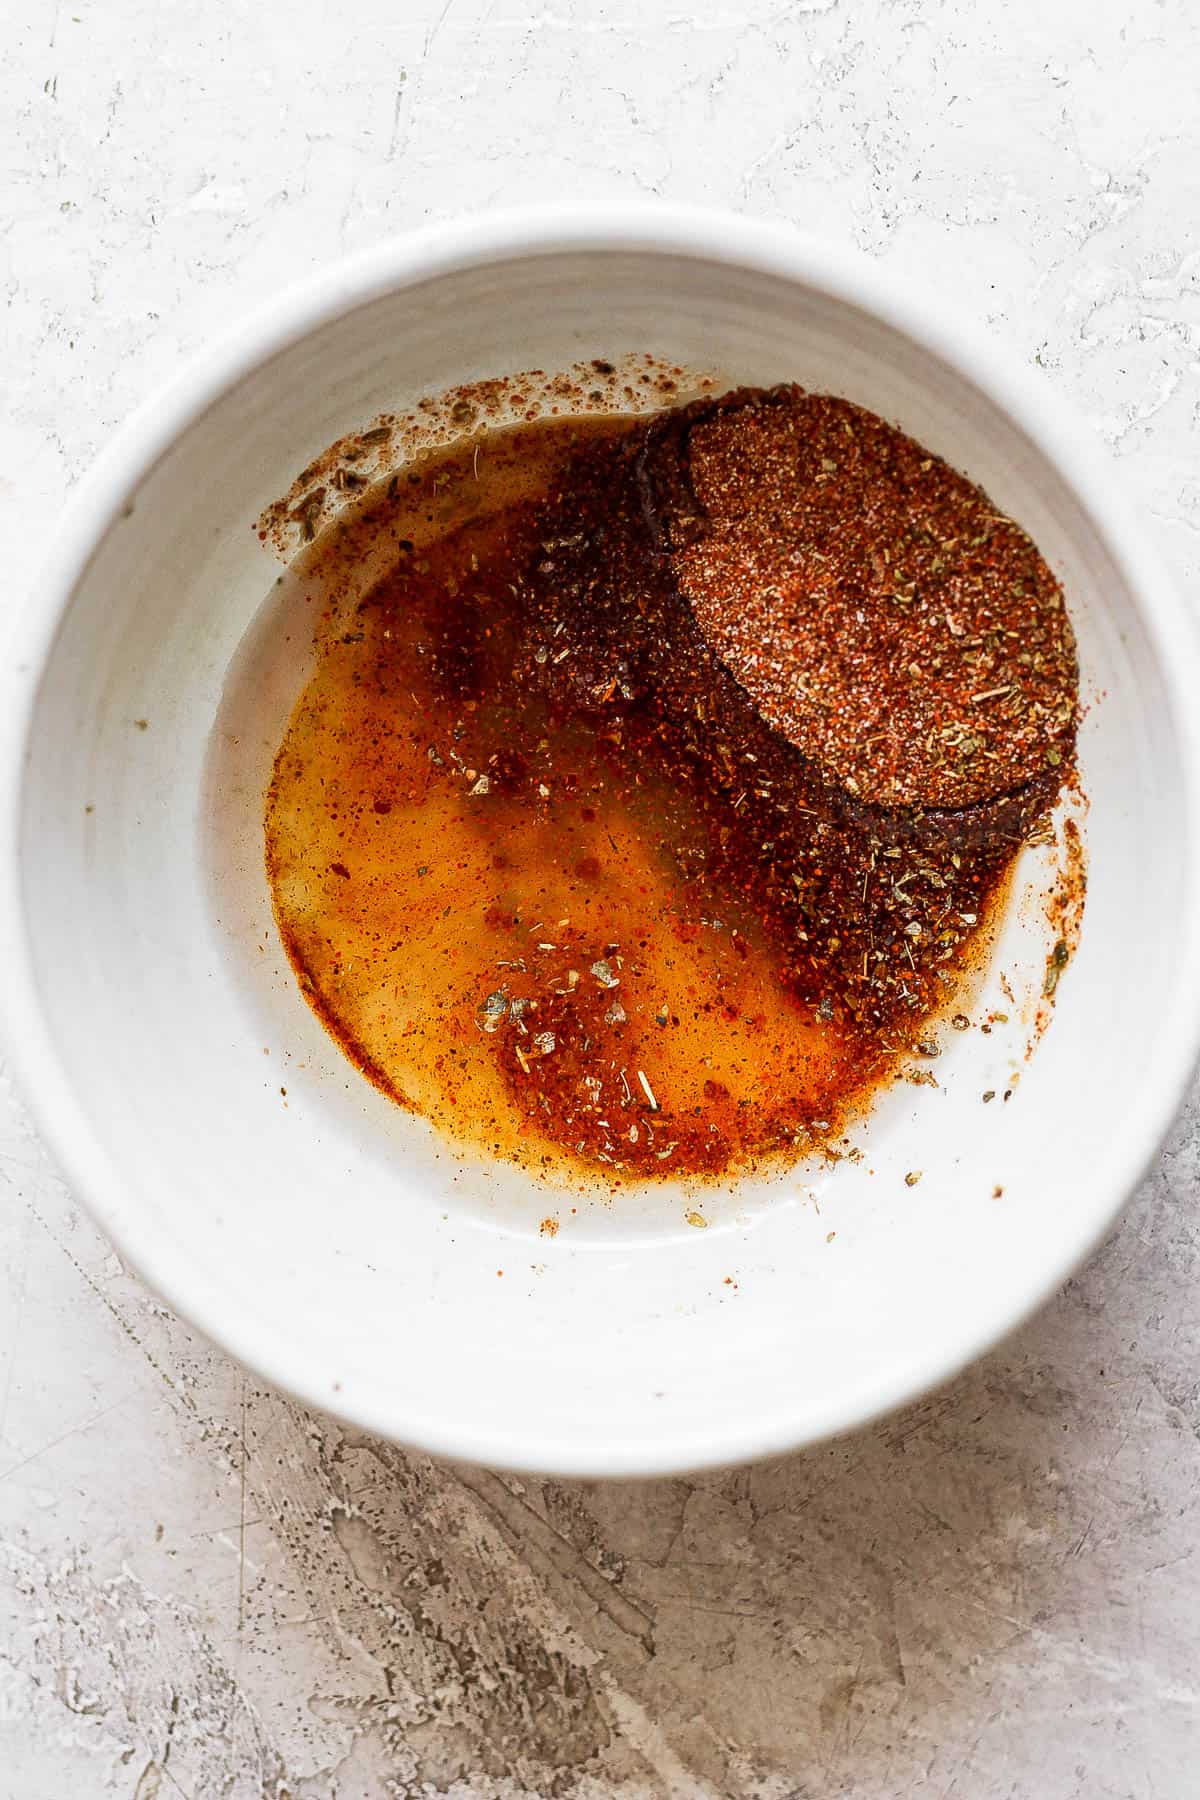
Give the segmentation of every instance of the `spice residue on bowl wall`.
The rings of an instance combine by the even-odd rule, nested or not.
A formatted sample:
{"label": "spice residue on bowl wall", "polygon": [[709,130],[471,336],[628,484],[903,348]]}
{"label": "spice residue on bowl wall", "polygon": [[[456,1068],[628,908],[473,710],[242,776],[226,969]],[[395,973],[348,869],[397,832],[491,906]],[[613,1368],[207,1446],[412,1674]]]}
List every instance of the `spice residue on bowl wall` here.
{"label": "spice residue on bowl wall", "polygon": [[[986,916],[1022,843],[1039,831],[1072,767],[1078,696],[1073,638],[1059,586],[1027,536],[970,483],[883,421],[845,402],[790,389],[744,392],[655,416],[531,421],[431,455],[372,490],[306,552],[305,593],[321,606],[314,668],[278,752],[266,810],[267,866],[281,935],[308,1000],[353,1061],[387,1094],[428,1116],[454,1140],[550,1173],[584,1169],[620,1179],[718,1173],[821,1147],[867,1094],[927,1039],[932,1016],[952,1006],[980,953]],[[363,593],[365,560],[380,572]]]}

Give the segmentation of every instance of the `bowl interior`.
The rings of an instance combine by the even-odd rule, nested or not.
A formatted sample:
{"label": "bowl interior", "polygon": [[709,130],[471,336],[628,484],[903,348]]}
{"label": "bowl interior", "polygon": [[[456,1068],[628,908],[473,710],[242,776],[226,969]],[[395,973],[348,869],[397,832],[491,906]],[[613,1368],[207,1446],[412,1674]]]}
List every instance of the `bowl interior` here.
{"label": "bowl interior", "polygon": [[[66,1157],[125,1251],[198,1324],[304,1398],[431,1449],[552,1471],[654,1471],[780,1448],[850,1424],[949,1371],[1038,1300],[1112,1217],[1121,1121],[1144,1138],[1160,1075],[1138,1045],[1173,1000],[1172,971],[1190,934],[1190,782],[1173,683],[1109,535],[1033,436],[950,359],[821,282],[667,249],[561,247],[415,274],[301,333],[217,392],[133,485],[74,588],[36,698],[20,812],[26,928],[38,998],[71,1100]],[[690,1200],[675,1185],[597,1205],[460,1157],[368,1087],[332,1047],[302,1001],[276,939],[260,863],[262,781],[304,665],[303,640],[284,647],[287,590],[252,524],[306,462],[347,430],[467,379],[647,350],[732,383],[795,380],[870,405],[952,461],[1026,525],[1065,584],[1080,644],[1088,711],[1082,741],[1090,883],[1083,936],[1045,1040],[1025,1064],[1029,1009],[994,1034],[944,1034],[938,1088],[896,1087],[855,1134],[865,1159],[706,1194],[704,1231],[685,1223]],[[1029,986],[1045,958],[1045,927],[1013,907],[996,958]]]}

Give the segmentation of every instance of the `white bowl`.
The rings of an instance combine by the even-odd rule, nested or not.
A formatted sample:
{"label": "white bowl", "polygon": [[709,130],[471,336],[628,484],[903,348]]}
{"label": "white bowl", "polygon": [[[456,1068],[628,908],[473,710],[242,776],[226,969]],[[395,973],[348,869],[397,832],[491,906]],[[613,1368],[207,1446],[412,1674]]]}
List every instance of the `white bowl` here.
{"label": "white bowl", "polygon": [[[1194,633],[1105,470],[1038,384],[868,261],[778,228],[692,213],[534,213],[443,228],[373,251],[283,296],[128,425],[74,497],[4,681],[0,917],[11,1050],[40,1127],[69,1179],[116,1244],[173,1306],[244,1361],[308,1401],[427,1451],[528,1469],[593,1474],[659,1473],[778,1452],[852,1426],[941,1380],[1012,1327],[1057,1285],[1111,1224],[1182,1098],[1200,1030],[1200,660]],[[240,762],[215,727],[230,667],[278,572],[250,527],[305,462],[345,431],[465,379],[647,349],[735,382],[801,381],[878,409],[968,473],[1027,526],[1067,586],[1090,704],[1081,740],[1091,881],[1081,945],[1061,984],[1057,1015],[1009,1104],[981,1105],[980,1088],[1007,1084],[1019,1043],[973,1032],[946,1044],[937,1089],[901,1087],[881,1099],[863,1130],[864,1163],[782,1174],[703,1201],[709,1229],[689,1227],[677,1187],[570,1210],[514,1172],[461,1164],[419,1121],[389,1106],[338,1056],[302,1002],[272,932],[258,837],[269,718]],[[1027,918],[1004,948],[1036,974]],[[269,713],[272,647],[253,633]],[[552,1212],[564,1222],[553,1240],[537,1227]]]}

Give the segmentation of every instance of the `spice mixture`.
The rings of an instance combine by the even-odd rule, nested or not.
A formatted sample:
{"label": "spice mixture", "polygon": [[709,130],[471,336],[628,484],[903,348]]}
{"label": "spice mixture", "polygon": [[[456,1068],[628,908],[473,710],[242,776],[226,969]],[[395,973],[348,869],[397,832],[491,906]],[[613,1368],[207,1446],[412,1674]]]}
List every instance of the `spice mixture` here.
{"label": "spice mixture", "polygon": [[1026,784],[1056,790],[1075,730],[1076,674],[1073,637],[1058,583],[1020,526],[997,512],[984,493],[882,420],[840,399],[783,390],[741,392],[667,416],[650,434],[640,469],[650,520],[702,630],[768,721],[837,783],[883,806],[958,809],[985,803]]}
{"label": "spice mixture", "polygon": [[[980,943],[981,921],[1021,843],[1039,824],[1071,765],[1077,705],[1074,646],[1059,586],[1027,537],[968,482],[876,417],[843,402],[783,389],[742,392],[646,420],[547,422],[501,431],[403,475],[309,553],[307,593],[322,604],[317,663],[279,752],[266,813],[267,864],[283,939],[311,1004],[365,1075],[463,1141],[551,1172],[584,1166],[624,1178],[717,1172],[830,1141],[851,1102],[929,1040],[929,1015],[950,1003]],[[346,573],[386,541],[389,571],[361,598]]]}

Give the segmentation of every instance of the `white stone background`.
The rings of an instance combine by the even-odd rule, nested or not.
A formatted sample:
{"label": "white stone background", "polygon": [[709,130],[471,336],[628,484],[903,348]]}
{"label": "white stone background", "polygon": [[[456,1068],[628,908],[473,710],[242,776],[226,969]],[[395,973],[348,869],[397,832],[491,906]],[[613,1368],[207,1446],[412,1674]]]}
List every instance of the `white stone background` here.
{"label": "white stone background", "polygon": [[[740,1472],[620,1487],[452,1472],[304,1412],[210,1350],[125,1271],[4,1097],[0,1099],[0,1794],[6,1799],[432,1795],[858,1797],[862,1800],[1179,1800],[1200,1794],[1200,1239],[1200,1105],[1194,1100],[1116,1234],[1032,1325],[945,1391],[849,1441]],[[314,265],[434,217],[538,198],[698,200],[798,222],[935,283],[1083,412],[1111,450],[1186,591],[1200,570],[1200,15],[1195,0],[748,0],[738,4],[493,0],[10,0],[0,11],[0,620],[19,609],[66,492],[121,418],[216,331]]]}

